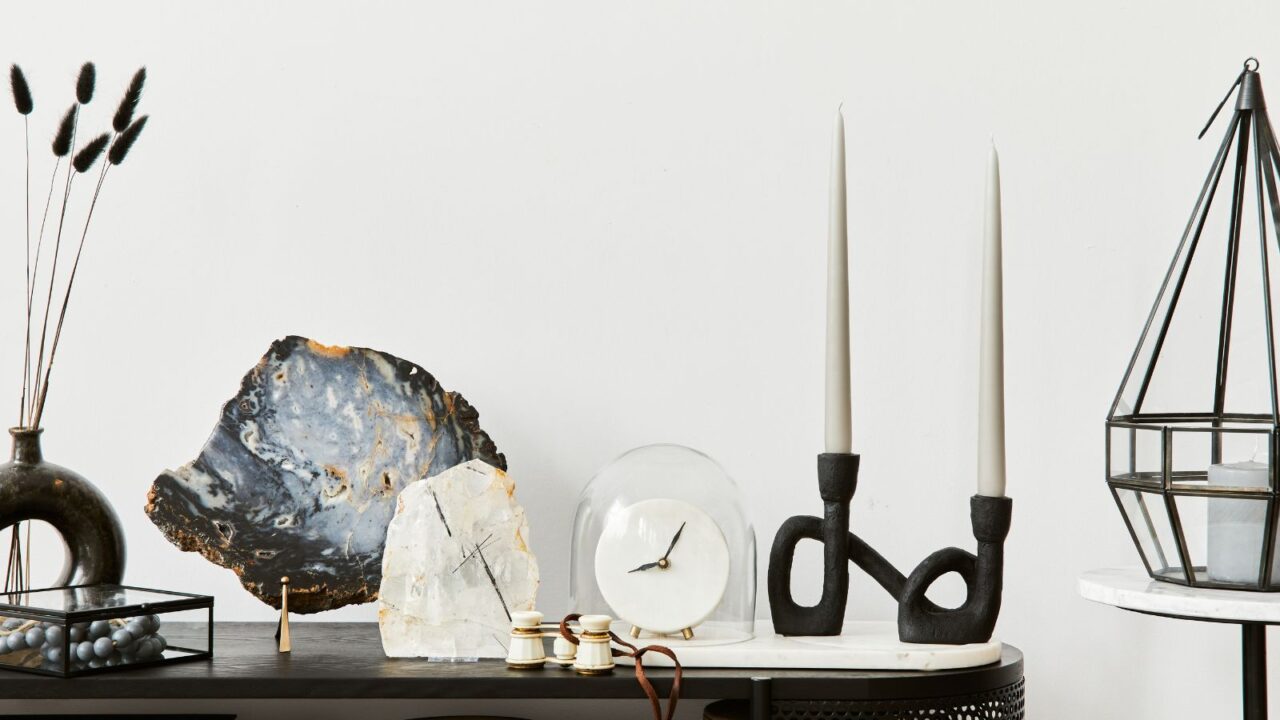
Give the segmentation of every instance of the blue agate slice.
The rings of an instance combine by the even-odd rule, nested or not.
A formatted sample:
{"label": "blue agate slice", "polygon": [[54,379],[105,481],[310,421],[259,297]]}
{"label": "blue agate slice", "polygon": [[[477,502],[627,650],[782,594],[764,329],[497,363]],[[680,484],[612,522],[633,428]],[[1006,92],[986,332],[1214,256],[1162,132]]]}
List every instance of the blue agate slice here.
{"label": "blue agate slice", "polygon": [[289,611],[310,613],[377,600],[385,537],[400,490],[410,483],[476,458],[505,470],[506,460],[478,424],[478,413],[461,395],[444,390],[432,375],[419,366],[386,353],[363,348],[328,346],[292,335],[274,343],[257,365],[244,376],[239,393],[225,404],[217,426],[194,462],[159,475],[149,492],[145,512],[173,544],[236,572],[244,588],[269,605],[279,608],[282,576],[289,576]]}

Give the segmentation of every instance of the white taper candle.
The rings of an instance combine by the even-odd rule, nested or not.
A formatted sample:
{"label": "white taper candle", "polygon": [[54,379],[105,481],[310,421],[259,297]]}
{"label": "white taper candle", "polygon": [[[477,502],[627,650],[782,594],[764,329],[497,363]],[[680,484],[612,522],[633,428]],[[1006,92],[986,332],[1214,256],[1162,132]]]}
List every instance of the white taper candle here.
{"label": "white taper candle", "polygon": [[1001,198],[998,154],[993,143],[991,148],[986,191],[981,315],[978,440],[978,494],[1000,498],[1005,494],[1006,468],[1004,433],[1004,403]]}
{"label": "white taper candle", "polygon": [[832,144],[829,211],[829,234],[827,268],[827,300],[825,418],[825,451],[829,453],[850,453],[852,447],[850,365],[848,266],[844,127],[843,113],[838,107]]}

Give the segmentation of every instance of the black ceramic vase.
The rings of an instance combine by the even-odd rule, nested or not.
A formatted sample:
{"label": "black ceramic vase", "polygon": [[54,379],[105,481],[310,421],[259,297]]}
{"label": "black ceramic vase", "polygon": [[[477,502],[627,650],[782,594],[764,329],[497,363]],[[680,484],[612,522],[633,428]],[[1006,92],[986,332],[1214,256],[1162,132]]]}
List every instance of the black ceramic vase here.
{"label": "black ceramic vase", "polygon": [[40,443],[41,429],[10,428],[13,441],[11,461],[0,466],[0,530],[26,520],[40,520],[49,523],[60,533],[66,544],[67,558],[55,586],[121,582],[125,564],[125,547],[123,533],[117,516],[106,498],[96,486],[78,474],[43,460]]}

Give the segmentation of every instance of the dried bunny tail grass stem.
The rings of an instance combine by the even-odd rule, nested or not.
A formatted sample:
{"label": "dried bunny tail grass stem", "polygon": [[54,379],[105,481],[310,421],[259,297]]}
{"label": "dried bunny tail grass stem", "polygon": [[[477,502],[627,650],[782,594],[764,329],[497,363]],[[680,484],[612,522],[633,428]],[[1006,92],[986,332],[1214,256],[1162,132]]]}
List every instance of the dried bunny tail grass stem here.
{"label": "dried bunny tail grass stem", "polygon": [[[49,360],[43,379],[40,384],[39,397],[33,415],[33,424],[38,427],[43,414],[51,372],[53,367],[71,295],[88,231],[98,199],[108,171],[113,163],[104,163],[97,182],[68,279],[58,318],[50,351]],[[103,141],[94,158],[100,155],[108,137],[105,133],[79,153],[83,154],[99,140]]]}
{"label": "dried bunny tail grass stem", "polygon": [[122,134],[129,126],[140,100],[146,77],[146,70],[144,66],[135,73],[114,115],[112,123],[114,131]]}
{"label": "dried bunny tail grass stem", "polygon": [[10,71],[10,79],[11,89],[16,109],[20,114],[29,115],[34,109],[33,100],[29,85],[22,70],[18,65],[13,64]]}
{"label": "dried bunny tail grass stem", "polygon": [[[50,269],[46,299],[40,331],[40,340],[37,351],[33,377],[34,381],[28,411],[32,419],[32,428],[39,427],[34,417],[38,399],[41,395],[40,386],[43,371],[49,320],[60,252],[61,239],[65,223],[65,219],[74,178],[78,174],[69,167],[67,171]],[[64,117],[54,141],[53,148],[55,155],[62,157],[70,153],[74,145],[78,123],[78,105],[73,105]]]}
{"label": "dried bunny tail grass stem", "polygon": [[34,305],[34,299],[42,254],[43,238],[45,231],[53,192],[58,172],[61,166],[61,157],[56,159],[51,177],[36,243],[34,259],[31,270],[31,282],[28,288],[26,301],[27,321],[26,343],[28,350],[26,376],[24,380],[27,384],[27,390],[24,397],[30,407],[35,384],[34,367],[30,362],[30,355],[31,335],[30,331],[32,312]]}
{"label": "dried bunny tail grass stem", "polygon": [[[121,164],[127,157],[148,122],[148,116],[133,118],[140,99],[146,76],[145,68],[141,68],[135,74],[112,120],[114,135],[105,132],[84,145],[71,159],[53,253],[54,257],[31,393],[30,410],[31,426],[39,427],[46,403],[49,383],[87,235],[107,174],[112,166]],[[47,367],[44,363],[44,353],[51,309],[53,289],[72,178],[76,175],[88,172],[105,152],[107,160],[102,163],[63,295],[49,350]],[[70,112],[71,118],[71,139],[66,151],[59,158],[67,154],[74,143],[76,119]],[[77,85],[78,96],[84,103],[93,94],[91,89],[87,96],[80,93],[81,87]],[[82,69],[82,81],[86,70]]]}
{"label": "dried bunny tail grass stem", "polygon": [[87,62],[82,65],[77,81],[76,90],[77,100],[81,105],[88,104],[92,100],[94,93],[96,78],[96,68],[92,62]]}
{"label": "dried bunny tail grass stem", "polygon": [[[24,174],[24,211],[25,229],[24,236],[25,258],[24,281],[24,297],[29,298],[32,280],[31,270],[30,169],[30,114],[34,107],[29,85],[18,64],[11,65],[10,78],[11,89],[16,110],[23,115],[24,127],[24,155],[25,159]],[[18,427],[24,426],[26,419],[25,409],[27,404],[30,363],[30,305],[29,300],[26,304],[26,331],[24,339],[24,350]]]}
{"label": "dried bunny tail grass stem", "polygon": [[[40,384],[40,393],[32,420],[38,425],[42,417],[51,373],[59,345],[66,314],[91,220],[108,171],[111,167],[122,163],[146,126],[149,116],[142,116],[132,123],[115,139],[108,154],[108,162],[104,163],[97,182],[74,259],[59,314],[50,351],[49,360],[43,379]],[[76,171],[83,173],[88,169],[101,153],[108,137],[105,133],[89,144],[76,155]],[[82,164],[82,156],[86,156],[92,152],[92,157]]]}
{"label": "dried bunny tail grass stem", "polygon": [[31,310],[30,301],[32,281],[32,265],[30,233],[31,228],[30,211],[30,145],[29,116],[24,115],[24,141],[25,161],[24,184],[24,214],[25,222],[24,245],[25,258],[24,275],[24,288],[25,316],[24,349],[18,427],[25,427],[26,416],[25,409],[27,402],[31,347],[30,338],[30,328]]}
{"label": "dried bunny tail grass stem", "polygon": [[111,138],[109,134],[103,133],[91,140],[78,151],[72,161],[73,166],[77,173],[83,174],[91,168],[106,149]]}
{"label": "dried bunny tail grass stem", "polygon": [[63,157],[70,153],[74,138],[78,115],[78,105],[72,105],[66,112],[60,122],[51,145],[51,149],[56,157]]}
{"label": "dried bunny tail grass stem", "polygon": [[[73,262],[55,329],[48,362],[43,379],[40,383],[39,397],[33,415],[33,421],[37,426],[42,417],[51,373],[59,345],[66,314],[92,217],[106,177],[110,168],[123,162],[148,122],[149,116],[142,116],[130,124],[112,143],[108,156],[108,162],[104,163],[97,182]],[[87,145],[76,155],[76,171],[83,173],[88,169],[101,153],[108,136],[103,134]],[[82,156],[93,155],[82,163]]]}
{"label": "dried bunny tail grass stem", "polygon": [[126,130],[120,133],[112,145],[108,157],[110,164],[117,165],[122,163],[147,123],[149,116],[142,116],[128,126]]}
{"label": "dried bunny tail grass stem", "polygon": [[[56,183],[56,179],[58,171],[61,167],[61,158],[58,158],[52,173],[46,199],[46,204],[42,214],[40,227],[37,236],[36,250],[32,270],[32,275],[33,283],[31,291],[31,298],[34,299],[34,280],[38,273],[42,242],[43,237],[51,204],[52,194]],[[30,298],[28,302],[32,302]]]}
{"label": "dried bunny tail grass stem", "polygon": [[[17,64],[12,64],[10,71],[10,82],[15,108],[24,118],[25,178],[24,183],[26,200],[24,209],[25,225],[25,293],[29,298],[32,281],[30,232],[31,228],[30,213],[30,115],[34,108],[32,94],[24,73]],[[25,409],[27,404],[30,361],[30,302],[26,303],[26,325],[27,331],[24,343],[23,373],[18,426],[23,426],[26,418]]]}
{"label": "dried bunny tail grass stem", "polygon": [[[35,257],[31,272],[32,283],[28,290],[27,309],[27,346],[31,344],[30,318],[34,307],[34,295],[42,255],[43,241],[54,187],[62,159],[70,154],[74,138],[78,115],[78,105],[72,105],[66,112],[60,122],[51,145],[52,151],[56,158],[37,239]],[[26,365],[28,366],[26,382],[29,391],[24,394],[28,416],[34,411],[35,399],[34,395],[39,376],[37,367],[28,358]],[[68,168],[68,181],[64,189],[63,203],[65,204],[69,190],[71,172]]]}

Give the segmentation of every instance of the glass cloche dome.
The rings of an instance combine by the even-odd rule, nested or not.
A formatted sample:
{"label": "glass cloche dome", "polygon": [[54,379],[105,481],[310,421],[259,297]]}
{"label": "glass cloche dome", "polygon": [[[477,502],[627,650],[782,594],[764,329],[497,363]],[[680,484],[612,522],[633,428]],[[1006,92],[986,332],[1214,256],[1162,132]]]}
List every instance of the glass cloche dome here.
{"label": "glass cloche dome", "polygon": [[756,548],[753,528],[745,515],[739,489],[723,468],[706,454],[676,444],[656,444],[630,450],[604,467],[586,486],[577,504],[571,552],[570,605],[574,612],[606,614],[615,618],[615,633],[645,639],[661,637],[664,644],[718,644],[750,639],[754,626],[756,586]]}

